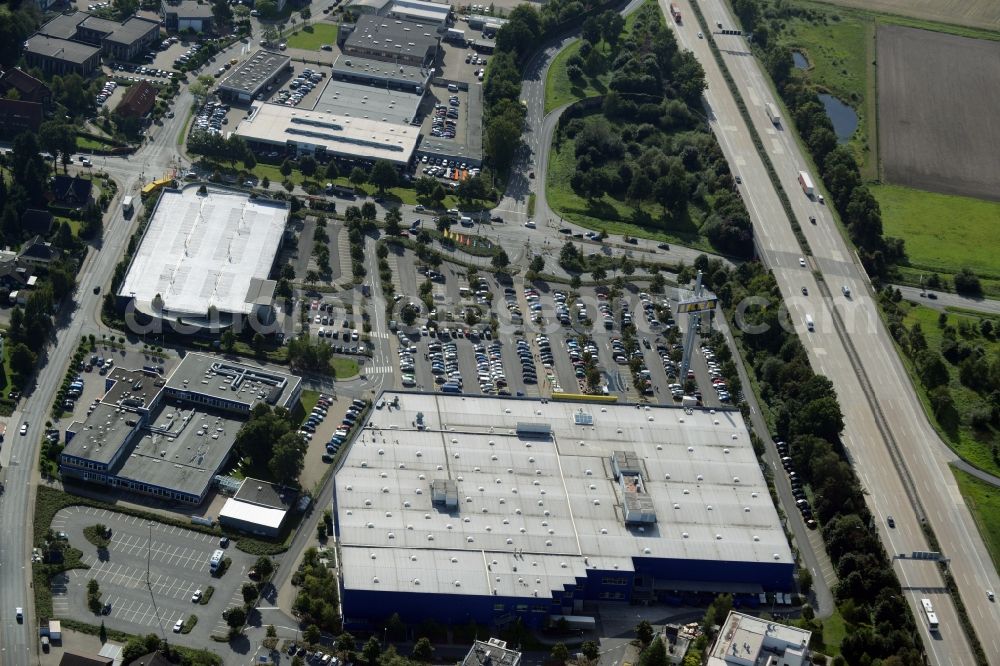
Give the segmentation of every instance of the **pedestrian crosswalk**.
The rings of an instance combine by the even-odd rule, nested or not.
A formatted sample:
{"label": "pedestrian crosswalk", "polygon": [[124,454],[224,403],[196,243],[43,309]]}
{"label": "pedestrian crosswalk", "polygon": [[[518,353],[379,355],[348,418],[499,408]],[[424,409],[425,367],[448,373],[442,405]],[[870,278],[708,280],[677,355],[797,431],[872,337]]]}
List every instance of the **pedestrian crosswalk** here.
{"label": "pedestrian crosswalk", "polygon": [[364,370],[365,374],[369,375],[390,374],[394,371],[393,365],[376,365],[374,366],[366,366]]}

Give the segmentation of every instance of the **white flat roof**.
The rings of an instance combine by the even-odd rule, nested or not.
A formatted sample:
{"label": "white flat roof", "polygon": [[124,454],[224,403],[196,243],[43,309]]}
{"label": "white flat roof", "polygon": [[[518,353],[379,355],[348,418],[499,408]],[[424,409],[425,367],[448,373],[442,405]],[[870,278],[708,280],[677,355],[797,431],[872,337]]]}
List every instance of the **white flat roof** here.
{"label": "white flat roof", "polygon": [[[549,402],[485,397],[392,393],[384,395],[388,404],[398,395],[400,409],[375,410],[351,447],[335,482],[345,587],[351,589],[527,596],[536,588],[542,597],[594,569],[632,571],[634,559],[649,558],[792,564],[792,556],[739,412],[692,412],[671,408]],[[623,493],[611,470],[611,455],[620,450],[633,451],[641,464],[645,487],[658,521],[641,529],[623,523]],[[431,481],[450,480],[458,485],[458,506],[449,510],[432,504]],[[516,433],[518,422],[551,424],[552,440]],[[593,425],[576,424],[580,412],[593,418]],[[413,427],[421,412],[426,429]]]}
{"label": "white flat roof", "polygon": [[230,498],[227,499],[219,513],[219,519],[227,518],[274,529],[279,529],[286,513],[284,509],[279,509],[252,504]]}
{"label": "white flat roof", "polygon": [[364,110],[364,106],[359,106],[358,116],[332,114],[319,111],[311,111],[275,104],[254,104],[252,113],[239,124],[235,133],[247,140],[285,146],[290,142],[300,145],[315,147],[322,146],[329,154],[360,159],[375,160],[382,159],[401,164],[409,162],[415,149],[419,135],[419,128],[360,117]]}
{"label": "white flat roof", "polygon": [[150,313],[154,297],[160,293],[164,315],[205,317],[212,305],[221,313],[250,313],[259,301],[263,282],[267,279],[282,238],[289,212],[284,203],[261,199],[251,199],[244,194],[209,189],[207,195],[199,195],[196,187],[190,186],[182,191],[164,190],[119,294],[126,297],[134,296],[137,307]]}

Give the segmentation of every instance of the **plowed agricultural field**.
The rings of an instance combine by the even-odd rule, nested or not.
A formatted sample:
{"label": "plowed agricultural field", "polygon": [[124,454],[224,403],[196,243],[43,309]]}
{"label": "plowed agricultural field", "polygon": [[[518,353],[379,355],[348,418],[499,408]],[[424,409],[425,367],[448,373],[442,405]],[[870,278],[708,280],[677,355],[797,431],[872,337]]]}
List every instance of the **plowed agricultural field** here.
{"label": "plowed agricultural field", "polygon": [[884,181],[932,191],[992,199],[1000,199],[1000,115],[1000,42],[980,40],[891,25],[880,25],[877,34],[879,148]]}
{"label": "plowed agricultural field", "polygon": [[904,16],[925,20],[992,30],[1000,29],[1000,3],[995,0],[827,0],[830,4]]}

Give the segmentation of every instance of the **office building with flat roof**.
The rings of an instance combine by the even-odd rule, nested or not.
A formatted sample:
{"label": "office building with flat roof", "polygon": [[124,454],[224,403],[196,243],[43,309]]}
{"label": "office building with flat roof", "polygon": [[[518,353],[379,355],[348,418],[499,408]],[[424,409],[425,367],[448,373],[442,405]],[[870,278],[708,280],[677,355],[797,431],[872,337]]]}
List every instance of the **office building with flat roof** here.
{"label": "office building with flat roof", "polygon": [[395,0],[388,10],[388,17],[400,19],[431,25],[440,33],[446,28],[451,11],[451,7],[447,4],[422,0]]}
{"label": "office building with flat roof", "polygon": [[[234,133],[242,138],[253,148],[275,148],[292,151],[295,155],[311,154],[322,161],[333,157],[351,162],[365,163],[383,159],[399,166],[408,164],[412,158],[419,136],[419,128],[360,116],[337,115],[318,111],[311,111],[275,104],[255,103],[248,116],[240,122]],[[357,113],[363,110],[359,105]]]}
{"label": "office building with flat roof", "polygon": [[180,319],[184,325],[210,330],[233,326],[248,317],[266,324],[273,320],[273,297],[276,283],[269,276],[282,241],[289,214],[288,203],[262,198],[251,199],[246,193],[211,189],[200,195],[197,187],[190,186],[182,190],[167,189],[162,192],[118,294],[122,304],[130,302],[139,313],[167,322]]}
{"label": "office building with flat roof", "polygon": [[247,103],[256,99],[266,86],[273,84],[282,76],[283,72],[291,69],[291,59],[287,56],[278,53],[265,50],[258,50],[252,56],[235,67],[222,81],[217,90],[219,96],[232,101]]}
{"label": "office building with flat roof", "polygon": [[344,28],[345,36],[337,38],[341,43],[341,49],[346,56],[355,56],[415,67],[428,67],[435,61],[439,43],[439,36],[435,26],[404,20],[367,14],[359,17],[354,26]]}
{"label": "office building with flat roof", "polygon": [[312,111],[344,117],[355,117],[402,125],[410,124],[416,115],[423,95],[415,93],[373,85],[332,80],[324,89]]}
{"label": "office building with flat roof", "polygon": [[104,54],[114,59],[133,60],[159,38],[159,22],[133,15],[121,22],[100,18],[78,10],[70,14],[60,14],[39,28],[39,34],[47,35],[54,38],[79,41],[100,47]]}
{"label": "office building with flat roof", "polygon": [[377,86],[387,90],[392,89],[422,95],[426,88],[433,72],[433,67],[416,66],[392,63],[381,60],[339,54],[331,67],[331,80],[342,81]]}
{"label": "office building with flat roof", "polygon": [[28,67],[36,67],[48,75],[60,75],[75,73],[85,77],[93,73],[100,66],[101,48],[92,45],[72,40],[58,38],[36,33],[26,40],[24,46],[24,56]]}
{"label": "office building with flat roof", "polygon": [[532,627],[543,624],[549,616],[579,614],[585,602],[607,600],[643,602],[709,598],[724,591],[751,600],[764,591],[793,589],[794,559],[738,410],[693,411],[670,407],[568,403],[458,395],[393,393],[382,396],[396,408],[375,411],[352,443],[335,480],[335,529],[341,552],[342,598],[345,620],[380,620],[397,611],[405,622],[431,618],[448,625],[473,620],[489,624],[520,618]]}
{"label": "office building with flat roof", "polygon": [[731,610],[721,628],[715,643],[708,653],[707,666],[755,666],[759,665],[806,666],[812,663],[809,647],[812,632],[766,620]]}
{"label": "office building with flat roof", "polygon": [[152,366],[139,369],[114,368],[106,377],[92,380],[105,382],[105,394],[82,423],[74,422],[66,431],[67,444],[60,455],[60,473],[65,477],[158,497],[171,502],[198,505],[204,500],[214,478],[228,461],[236,436],[253,406],[259,403],[291,409],[300,398],[301,384],[299,377],[247,364],[226,361],[202,354],[189,352],[167,380]]}

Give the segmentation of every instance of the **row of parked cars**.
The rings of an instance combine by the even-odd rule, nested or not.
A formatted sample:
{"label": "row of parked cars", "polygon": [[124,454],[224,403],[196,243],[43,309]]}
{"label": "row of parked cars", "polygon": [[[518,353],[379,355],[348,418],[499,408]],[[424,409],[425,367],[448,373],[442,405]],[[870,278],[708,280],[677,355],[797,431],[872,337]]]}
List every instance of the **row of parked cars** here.
{"label": "row of parked cars", "polygon": [[731,402],[732,398],[727,385],[721,371],[721,366],[717,361],[713,351],[710,347],[702,346],[701,350],[706,360],[713,387],[716,391],[721,402],[726,403]]}
{"label": "row of parked cars", "polygon": [[508,384],[503,367],[501,346],[500,342],[494,341],[487,346],[481,342],[474,345],[475,355],[480,386],[483,393],[490,394],[497,393],[509,396]]}
{"label": "row of parked cars", "polygon": [[[537,384],[537,373],[530,346],[527,341],[522,338],[516,338],[516,350],[522,366],[522,377],[525,384]],[[548,351],[551,352],[551,346]]]}
{"label": "row of parked cars", "polygon": [[319,73],[310,68],[305,68],[296,78],[289,82],[288,89],[280,91],[276,96],[275,101],[278,103],[290,106],[297,106],[307,94],[313,90],[317,85],[321,83],[325,73]]}
{"label": "row of parked cars", "polygon": [[222,126],[229,123],[226,115],[230,108],[228,105],[217,102],[208,102],[203,106],[195,120],[193,128],[213,134],[221,134]]}
{"label": "row of parked cars", "polygon": [[[326,445],[326,451],[323,457],[324,462],[332,462],[339,449],[346,441],[352,428],[356,425],[362,414],[366,405],[365,401],[358,399],[354,399],[346,413],[342,422]],[[322,396],[316,406],[328,409],[331,402],[329,398]]]}
{"label": "row of parked cars", "polygon": [[102,88],[102,91],[96,96],[96,102],[98,106],[102,105],[113,93],[118,86],[117,82],[111,81],[107,81]]}
{"label": "row of parked cars", "polygon": [[782,461],[783,467],[788,475],[793,495],[795,499],[796,506],[801,512],[807,526],[811,529],[816,528],[817,524],[814,518],[812,510],[805,493],[802,483],[794,469],[793,461],[789,454],[790,453],[788,444],[782,440],[775,443]]}
{"label": "row of parked cars", "polygon": [[443,343],[433,342],[428,345],[428,359],[431,365],[431,371],[435,378],[435,383],[440,385],[442,392],[457,393],[462,392],[463,380],[459,366],[457,352],[457,343],[453,341]]}

